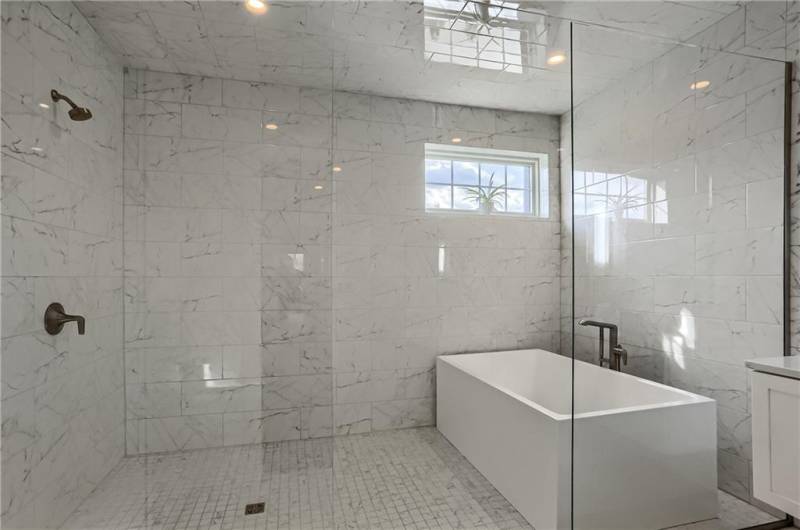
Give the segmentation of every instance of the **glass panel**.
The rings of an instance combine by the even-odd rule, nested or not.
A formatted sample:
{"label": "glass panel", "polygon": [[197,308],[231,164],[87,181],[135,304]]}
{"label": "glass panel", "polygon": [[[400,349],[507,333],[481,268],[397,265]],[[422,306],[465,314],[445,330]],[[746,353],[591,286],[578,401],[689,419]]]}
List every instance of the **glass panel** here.
{"label": "glass panel", "polygon": [[[565,227],[573,245],[562,249],[563,263],[573,262],[572,344],[574,359],[574,528],[666,528],[719,517],[719,527],[737,528],[776,520],[753,504],[749,398],[746,359],[784,352],[782,313],[784,64],[575,23],[573,30],[574,109],[572,127],[575,143],[571,188],[574,208]],[[618,484],[614,491],[596,487],[602,483]],[[635,377],[622,378],[609,367]],[[708,37],[723,28],[711,26]],[[702,34],[693,41],[711,42]]]}
{"label": "glass panel", "polygon": [[508,212],[519,213],[524,213],[530,211],[530,191],[524,190],[515,190],[509,189],[507,192],[507,208]]}
{"label": "glass panel", "polygon": [[[336,16],[332,160],[343,170],[333,174],[335,189],[331,214],[333,316],[334,446],[336,527],[356,528],[420,526],[515,528],[569,528],[570,442],[530,438],[529,425],[507,424],[500,438],[489,427],[503,414],[477,405],[478,389],[456,393],[446,381],[449,361],[482,362],[548,391],[561,420],[548,425],[560,430],[570,420],[570,359],[560,345],[562,282],[569,283],[559,269],[560,208],[548,208],[549,201],[559,205],[562,132],[558,127],[570,104],[569,64],[546,64],[550,54],[568,55],[568,25],[538,13],[519,12],[517,2],[491,6],[477,2],[426,0],[421,5],[396,2],[325,3]],[[529,499],[536,509],[499,493],[507,478],[524,485],[532,468],[543,489],[559,483],[560,495]],[[482,447],[495,446],[511,476],[498,480],[472,448],[478,440]],[[559,449],[550,455],[529,450],[541,442]],[[536,362],[553,363],[558,373],[532,370]],[[435,161],[452,160],[453,187],[447,170]],[[392,491],[389,497],[366,494],[370,491]],[[365,474],[364,470],[387,469],[386,473]],[[527,487],[517,493],[517,500],[529,495]],[[521,466],[518,460],[523,453],[531,456]]]}
{"label": "glass panel", "polygon": [[448,209],[453,207],[452,196],[453,187],[449,185],[444,185],[428,184],[426,187],[426,208]]}
{"label": "glass panel", "polygon": [[453,189],[453,208],[464,210],[477,210],[485,201],[486,196],[482,193],[480,188],[476,187],[455,186]]}
{"label": "glass panel", "polygon": [[507,181],[508,188],[530,189],[531,185],[530,172],[530,166],[520,166],[508,165],[506,169]]}
{"label": "glass panel", "polygon": [[457,161],[453,161],[453,180],[454,184],[463,185],[479,185],[479,163]]}
{"label": "glass panel", "polygon": [[480,185],[484,187],[505,187],[505,165],[490,164],[482,163],[480,167]]}
{"label": "glass panel", "polygon": [[452,179],[451,166],[451,161],[447,160],[426,160],[425,169],[425,178],[428,183],[450,184]]}

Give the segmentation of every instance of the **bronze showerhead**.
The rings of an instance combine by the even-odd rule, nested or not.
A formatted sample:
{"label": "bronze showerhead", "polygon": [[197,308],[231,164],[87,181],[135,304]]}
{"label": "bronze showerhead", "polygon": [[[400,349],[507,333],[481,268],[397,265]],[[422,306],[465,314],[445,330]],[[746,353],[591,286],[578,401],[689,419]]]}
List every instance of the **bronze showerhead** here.
{"label": "bronze showerhead", "polygon": [[73,121],[85,121],[92,118],[92,112],[87,108],[79,107],[68,97],[61,94],[54,89],[51,92],[51,97],[54,102],[58,102],[60,100],[66,101],[72,108],[67,112]]}

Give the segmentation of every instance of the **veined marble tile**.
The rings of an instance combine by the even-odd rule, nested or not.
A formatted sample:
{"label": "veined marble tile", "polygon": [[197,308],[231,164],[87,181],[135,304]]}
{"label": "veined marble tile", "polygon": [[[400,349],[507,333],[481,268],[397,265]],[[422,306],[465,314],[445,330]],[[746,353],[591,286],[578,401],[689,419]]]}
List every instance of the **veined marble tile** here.
{"label": "veined marble tile", "polygon": [[654,283],[654,312],[678,315],[683,311],[687,311],[695,316],[744,320],[746,315],[746,305],[749,300],[746,290],[746,279],[742,277],[695,276],[690,278],[682,277],[673,277],[655,278]]}
{"label": "veined marble tile", "polygon": [[224,445],[238,445],[271,442],[272,441],[301,439],[301,416],[299,407],[294,409],[272,410],[255,412],[227,413],[222,415],[224,426]]}
{"label": "veined marble tile", "polygon": [[336,435],[342,435],[366,433],[372,431],[371,403],[355,403],[353,404],[338,404],[334,406],[333,411],[334,430]]}
{"label": "veined marble tile", "polygon": [[262,123],[258,114],[246,109],[238,109],[226,107],[214,107],[199,105],[187,105],[182,105],[181,132],[183,137],[224,140],[232,142],[259,143],[261,136]]}
{"label": "veined marble tile", "polygon": [[222,378],[222,354],[220,347],[176,347],[174,348],[149,348],[133,349],[126,352],[126,382],[133,383],[178,382],[188,380],[210,380]]}
{"label": "veined marble tile", "polygon": [[746,187],[747,193],[747,228],[761,228],[781,226],[783,222],[782,209],[776,208],[775,205],[783,204],[783,184],[782,179],[772,179],[756,182],[748,183]]}
{"label": "veined marble tile", "polygon": [[180,134],[181,128],[181,105],[177,103],[136,99],[125,99],[124,134],[141,134],[157,136],[175,136]]}
{"label": "veined marble tile", "polygon": [[757,277],[747,278],[747,320],[772,324],[781,324],[783,320],[783,297],[782,278],[777,276],[769,276],[765,277]]}
{"label": "veined marble tile", "polygon": [[180,414],[189,415],[260,410],[261,398],[261,378],[246,378],[193,382],[188,381],[180,383],[181,401]]}
{"label": "veined marble tile", "polygon": [[222,81],[217,79],[160,72],[144,71],[141,80],[141,84],[138,88],[137,95],[143,99],[148,100],[167,101],[211,105],[220,105],[222,96]]}
{"label": "veined marble tile", "polygon": [[223,169],[223,147],[221,141],[199,139],[152,136],[142,136],[138,157],[144,157],[146,152],[146,159],[142,159],[141,168],[150,170],[208,173],[221,173]]}
{"label": "veined marble tile", "polygon": [[223,442],[223,415],[207,414],[209,415],[198,415],[139,420],[137,427],[140,440],[137,449],[133,454],[141,454],[187,450],[221,446]]}
{"label": "veined marble tile", "polygon": [[180,415],[181,407],[181,385],[177,383],[154,383],[150,384],[126,384],[127,411],[131,418],[154,418]]}
{"label": "veined marble tile", "polygon": [[[775,228],[762,229],[697,236],[696,243],[697,247],[695,252],[696,272],[701,274],[779,274],[781,265],[781,245],[780,240],[782,230]],[[747,244],[743,246],[742,242],[746,240]]]}
{"label": "veined marble tile", "polygon": [[301,409],[301,434],[302,438],[313,438],[328,437],[332,435],[333,431],[333,408],[330,406],[316,406],[314,407],[305,407]]}
{"label": "veined marble tile", "polygon": [[332,384],[330,375],[301,375],[299,376],[267,377],[263,379],[261,403],[263,409],[270,410],[298,406],[327,405],[332,404]]}
{"label": "veined marble tile", "polygon": [[749,411],[749,395],[746,368],[725,362],[717,362],[700,358],[690,354],[683,354],[676,351],[665,355],[666,368],[664,376],[667,384],[712,398],[722,407],[743,412]]}
{"label": "veined marble tile", "polygon": [[255,83],[223,79],[222,84],[222,105],[226,107],[267,110],[285,112],[300,112],[300,99],[301,89],[295,87],[262,83]]}
{"label": "veined marble tile", "polygon": [[410,399],[408,400],[387,401],[373,404],[373,417],[372,426],[374,430],[380,430],[431,425],[435,422],[435,413],[433,399]]}

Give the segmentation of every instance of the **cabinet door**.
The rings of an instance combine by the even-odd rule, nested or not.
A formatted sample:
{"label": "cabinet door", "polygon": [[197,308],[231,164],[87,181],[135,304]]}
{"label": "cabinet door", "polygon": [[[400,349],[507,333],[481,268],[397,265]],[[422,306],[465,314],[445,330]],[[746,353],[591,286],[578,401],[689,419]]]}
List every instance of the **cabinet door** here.
{"label": "cabinet door", "polygon": [[800,380],[754,372],[752,380],[753,477],[754,496],[763,501],[796,517],[800,517]]}

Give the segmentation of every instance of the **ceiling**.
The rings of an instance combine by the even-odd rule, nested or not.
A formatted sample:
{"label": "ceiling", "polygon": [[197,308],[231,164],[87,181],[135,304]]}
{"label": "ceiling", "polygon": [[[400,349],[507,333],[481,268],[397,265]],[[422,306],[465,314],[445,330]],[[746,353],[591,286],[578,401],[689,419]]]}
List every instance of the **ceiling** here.
{"label": "ceiling", "polygon": [[[492,6],[485,9],[478,2],[458,0],[427,0],[416,2],[348,2],[272,1],[266,14],[256,16],[244,10],[242,2],[188,0],[167,2],[84,1],[75,3],[95,29],[127,66],[153,70],[343,90],[370,94],[512,110],[561,114],[570,108],[569,61],[552,67],[545,62],[550,55],[569,48],[569,25],[565,19],[591,22],[673,39],[685,40],[740,7],[734,2],[550,2],[492,0]],[[575,90],[578,101],[604,88],[608,83],[674,46],[671,41],[624,32],[574,27]]]}

